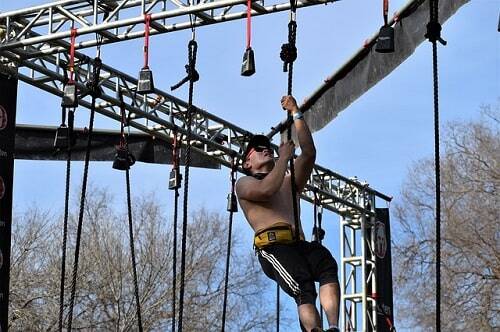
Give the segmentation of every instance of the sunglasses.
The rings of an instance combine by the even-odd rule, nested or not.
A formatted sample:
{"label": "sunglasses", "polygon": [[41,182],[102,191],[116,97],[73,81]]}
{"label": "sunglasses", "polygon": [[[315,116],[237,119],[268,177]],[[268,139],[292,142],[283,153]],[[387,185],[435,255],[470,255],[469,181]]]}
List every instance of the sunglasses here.
{"label": "sunglasses", "polygon": [[268,151],[273,152],[273,151],[270,147],[264,146],[256,146],[251,149],[246,158],[247,160],[250,157],[253,152],[262,152],[267,150]]}

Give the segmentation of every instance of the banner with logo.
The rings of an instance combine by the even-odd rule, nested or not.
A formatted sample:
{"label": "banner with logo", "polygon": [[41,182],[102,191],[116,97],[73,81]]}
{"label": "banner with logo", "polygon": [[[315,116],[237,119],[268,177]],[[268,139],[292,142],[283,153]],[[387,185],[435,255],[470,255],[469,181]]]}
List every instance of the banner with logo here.
{"label": "banner with logo", "polygon": [[0,73],[0,178],[0,332],[7,331],[8,325],[9,282],[10,264],[11,227],[12,215],[12,203],[13,183],[14,161],[15,125],[17,90],[17,79],[15,78],[6,76]]}
{"label": "banner with logo", "polygon": [[[393,301],[392,274],[391,243],[389,209],[385,208],[376,208],[376,220],[374,232],[374,246],[373,250],[375,255],[376,277],[376,294],[371,295],[377,298],[377,331],[382,332],[394,332],[394,324]],[[368,329],[371,332],[372,330],[370,325]]]}

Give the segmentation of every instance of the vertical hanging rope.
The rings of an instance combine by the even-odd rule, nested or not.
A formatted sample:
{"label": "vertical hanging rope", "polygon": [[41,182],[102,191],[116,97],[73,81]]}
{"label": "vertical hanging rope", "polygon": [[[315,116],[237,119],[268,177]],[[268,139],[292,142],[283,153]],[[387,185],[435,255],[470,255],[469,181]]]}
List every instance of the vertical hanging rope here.
{"label": "vertical hanging rope", "polygon": [[[131,256],[132,270],[133,274],[134,292],[136,304],[136,314],[138,321],[138,328],[140,332],[143,331],[141,311],[137,273],[135,252],[134,243],[133,224],[130,183],[130,175],[129,168],[131,167],[126,167],[126,184],[127,206],[128,217],[129,235],[129,241]],[[125,106],[122,94],[120,90],[119,95],[120,103],[121,119],[120,130],[121,128],[120,146],[125,149],[127,157],[129,155],[128,144],[125,134],[124,129],[126,120],[125,113]]]}
{"label": "vertical hanging rope", "polygon": [[[58,330],[62,332],[63,324],[64,307],[64,303],[66,264],[66,258],[67,236],[69,209],[70,182],[71,168],[72,144],[73,131],[74,123],[74,110],[68,112],[68,141],[67,152],[66,173],[65,196],[63,231],[62,250],[61,273],[60,286],[59,307]],[[65,109],[63,106],[63,120],[66,115]]]}
{"label": "vertical hanging rope", "polygon": [[[172,287],[172,320],[171,331],[174,332],[176,325],[176,292],[177,270],[177,243],[178,211],[179,190],[179,186],[177,184],[174,189],[174,200],[173,235],[173,254]],[[178,150],[177,133],[178,132],[174,131],[173,148],[173,171],[176,172],[176,176],[179,176],[179,159]]]}
{"label": "vertical hanging rope", "polygon": [[439,99],[438,76],[438,65],[437,40],[443,45],[447,44],[441,37],[441,26],[439,22],[438,12],[439,0],[429,0],[430,21],[427,25],[427,31],[426,36],[432,44],[433,78],[434,116],[434,137],[435,159],[435,194],[436,216],[435,228],[436,234],[436,315],[436,331],[440,332],[441,328],[441,287],[440,283],[441,277],[441,215],[440,164],[439,125]]}
{"label": "vertical hanging rope", "polygon": [[[130,182],[129,169],[126,169],[126,179],[127,201],[128,214],[129,230],[129,239],[130,245],[133,275],[134,289],[136,304],[136,313],[138,321],[138,328],[140,332],[144,331],[143,330],[141,312],[138,283],[135,253],[134,244],[133,225],[131,205]],[[128,145],[126,145],[127,153],[128,151]]]}
{"label": "vertical hanging rope", "polygon": [[232,235],[233,214],[237,211],[237,207],[235,191],[236,175],[237,170],[237,166],[233,157],[231,160],[231,168],[230,177],[231,187],[231,191],[228,197],[228,201],[229,221],[228,240],[227,244],[226,261],[225,279],[224,286],[223,311],[222,316],[222,323],[221,332],[225,331],[226,314],[228,291],[228,286],[230,266],[231,241]]}
{"label": "vertical hanging rope", "polygon": [[98,81],[99,81],[101,65],[102,65],[100,58],[95,58],[94,62],[91,85],[92,87],[91,92],[92,98],[90,112],[90,116],[87,143],[85,157],[82,185],[80,205],[77,230],[76,244],[75,248],[73,270],[72,275],[71,294],[68,321],[68,331],[71,331],[76,289],[79,255],[81,241],[81,237],[83,218],[85,202],[90,156],[95,111],[96,97],[99,92]]}
{"label": "vertical hanging rope", "polygon": [[279,332],[280,330],[280,288],[278,283],[276,283],[276,322],[276,332]]}
{"label": "vertical hanging rope", "polygon": [[[313,227],[314,237],[317,242],[321,244],[322,242],[322,238],[321,234],[322,230],[321,223],[321,218],[322,220],[321,214],[318,210],[318,200],[316,191],[314,191],[313,206],[313,215],[314,225]],[[323,309],[320,303],[320,323],[322,327],[323,325],[324,318],[323,315]]]}
{"label": "vertical hanging rope", "polygon": [[193,38],[188,45],[189,69],[189,92],[187,114],[187,120],[186,122],[187,126],[185,164],[184,192],[183,203],[183,222],[182,233],[181,256],[181,277],[179,295],[179,312],[178,331],[182,332],[183,324],[184,295],[185,291],[185,264],[187,232],[188,206],[189,170],[191,158],[191,147],[190,143],[191,137],[192,107],[193,99],[194,75],[196,62],[197,44]]}
{"label": "vertical hanging rope", "polygon": [[[282,45],[280,56],[283,61],[283,70],[288,72],[288,82],[287,95],[292,95],[293,81],[293,64],[297,57],[296,40],[296,32],[297,26],[295,18],[295,2],[291,1],[291,5],[292,9],[291,14],[291,19],[288,25],[288,43]],[[294,161],[291,157],[290,163],[291,185],[293,209],[295,225],[295,231],[294,235],[296,242],[300,237],[300,228],[298,212],[297,196],[295,178]],[[287,132],[287,141],[292,139],[291,125]],[[288,114],[287,122],[293,123],[292,115]]]}
{"label": "vertical hanging rope", "polygon": [[[295,18],[296,18],[296,4],[295,0],[290,1],[291,8],[290,17],[290,21],[288,25],[288,43],[282,45],[280,56],[283,62],[283,71],[288,72],[287,89],[287,95],[292,95],[293,81],[293,64],[297,57],[296,40],[296,30],[297,26]],[[294,237],[297,242],[300,238],[300,228],[298,212],[297,196],[295,178],[294,160],[291,157],[289,166],[290,170],[291,188],[292,202],[295,228]],[[279,332],[280,326],[280,295],[279,286],[277,283],[276,300],[276,331]],[[291,125],[289,126],[287,133],[287,140],[290,141],[292,136]],[[288,123],[292,124],[293,120],[292,116],[289,112],[287,120]]]}

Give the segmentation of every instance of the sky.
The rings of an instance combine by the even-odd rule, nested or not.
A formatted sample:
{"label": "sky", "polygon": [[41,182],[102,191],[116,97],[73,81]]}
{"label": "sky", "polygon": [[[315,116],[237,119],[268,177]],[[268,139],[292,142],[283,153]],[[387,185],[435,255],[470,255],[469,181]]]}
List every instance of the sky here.
{"label": "sky", "polygon": [[[317,150],[317,163],[345,176],[356,176],[378,191],[393,197],[393,205],[399,201],[399,192],[412,164],[419,159],[433,157],[434,140],[431,45],[424,41],[409,59],[345,110],[327,126],[313,135]],[[240,76],[241,61],[246,41],[244,19],[197,29],[198,53],[197,67],[202,79],[195,85],[194,103],[205,110],[255,133],[266,133],[286,116],[279,106],[280,97],[286,93],[286,79],[278,53],[287,36],[288,13],[284,12],[253,18],[252,46],[255,52],[257,73],[248,79]],[[449,45],[439,47],[440,103],[441,129],[449,121],[477,119],[481,105],[500,103],[500,41],[498,29],[499,0],[474,0],[464,6],[443,25],[442,35]],[[344,0],[331,4],[298,9],[298,25],[297,46],[299,54],[294,66],[294,96],[300,101],[312,94],[322,81],[349,59],[382,25],[381,1]],[[58,212],[63,208],[65,163],[59,162],[17,160],[15,164],[14,203],[16,209],[24,209],[32,203]],[[157,88],[164,90],[184,76],[190,31],[182,31],[152,37],[150,64]],[[190,210],[205,207],[221,212],[225,211],[229,180],[229,169],[216,170],[191,169]],[[20,82],[18,91],[17,124],[60,125],[59,98]],[[146,195],[154,191],[167,211],[172,211],[173,194],[167,188],[170,166],[137,164],[131,170],[132,191],[133,195]],[[142,39],[103,46],[102,57],[104,63],[135,77],[142,65]],[[115,195],[117,208],[125,208],[124,174],[114,170],[109,162],[91,163],[89,179],[94,185],[107,186]],[[328,212],[324,218],[327,246],[339,258],[339,217]],[[30,0],[0,0],[0,11],[4,12],[47,2]],[[242,214],[238,213],[235,219],[236,228],[248,245],[241,250],[251,251],[251,233]],[[307,235],[312,227],[312,208],[303,202],[302,220]],[[119,129],[119,124],[98,116],[94,127],[100,129]],[[81,184],[82,163],[74,162],[71,181],[75,188]],[[81,108],[77,112],[77,126],[87,126],[88,110]],[[390,4],[390,14],[402,7],[407,1],[393,0]],[[187,101],[187,88],[173,94]],[[287,304],[287,309],[294,311],[293,304]],[[95,50],[87,50],[87,54],[94,56]]]}

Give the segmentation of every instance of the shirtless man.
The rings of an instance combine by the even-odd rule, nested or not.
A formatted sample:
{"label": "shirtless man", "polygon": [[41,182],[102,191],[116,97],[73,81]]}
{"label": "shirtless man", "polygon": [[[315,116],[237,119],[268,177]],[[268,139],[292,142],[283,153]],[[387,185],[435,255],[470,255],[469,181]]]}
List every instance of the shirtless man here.
{"label": "shirtless man", "polygon": [[[281,288],[296,301],[302,331],[322,332],[319,314],[315,306],[316,295],[315,280],[320,283],[320,302],[326,314],[330,328],[326,331],[333,332],[338,331],[339,289],[337,271],[337,264],[328,250],[317,242],[305,242],[302,227],[299,226],[300,239],[294,239],[295,230],[290,176],[287,172],[287,165],[294,152],[294,142],[282,143],[279,148],[279,158],[275,160],[269,139],[262,135],[254,135],[247,146],[244,155],[243,167],[248,175],[239,179],[236,185],[238,199],[246,218],[255,232],[255,247],[264,273],[270,278],[277,281]],[[315,161],[316,152],[312,136],[293,96],[286,96],[281,99],[281,106],[292,115],[294,124],[298,137],[301,153],[294,162],[297,194],[303,190],[310,175]]]}

